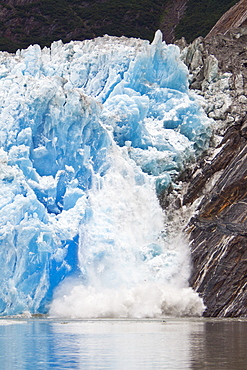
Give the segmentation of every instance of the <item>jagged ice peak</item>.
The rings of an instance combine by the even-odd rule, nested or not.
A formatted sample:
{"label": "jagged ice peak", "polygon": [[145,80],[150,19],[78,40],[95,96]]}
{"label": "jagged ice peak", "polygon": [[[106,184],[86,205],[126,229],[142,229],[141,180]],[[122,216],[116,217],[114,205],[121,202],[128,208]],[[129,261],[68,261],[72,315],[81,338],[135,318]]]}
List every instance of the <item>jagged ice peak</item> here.
{"label": "jagged ice peak", "polygon": [[177,176],[208,144],[210,136],[210,122],[189,92],[187,67],[181,62],[178,46],[162,43],[162,34],[158,30],[153,42],[131,38],[106,36],[81,42],[74,41],[64,45],[61,41],[55,42],[48,49],[33,45],[14,54],[0,52],[0,168],[0,222],[1,226],[0,247],[0,311],[2,315],[20,314],[26,311],[33,313],[49,313],[54,316],[79,317],[157,317],[167,314],[184,315],[202,314],[203,303],[188,286],[189,256],[187,243],[179,239],[172,242],[164,230],[164,215],[156,198],[175,182]]}

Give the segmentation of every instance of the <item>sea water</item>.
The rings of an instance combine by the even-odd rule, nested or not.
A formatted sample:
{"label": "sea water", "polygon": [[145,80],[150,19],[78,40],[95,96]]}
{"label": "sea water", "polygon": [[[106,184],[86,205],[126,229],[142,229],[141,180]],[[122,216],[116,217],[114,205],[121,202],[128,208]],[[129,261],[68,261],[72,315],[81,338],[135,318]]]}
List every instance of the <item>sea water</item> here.
{"label": "sea water", "polygon": [[237,319],[228,320],[224,319],[170,319],[160,320],[71,320],[67,321],[42,319],[1,319],[0,324],[0,361],[2,370],[43,370],[52,368],[57,369],[109,369],[113,370],[124,369],[162,369],[173,370],[196,369],[239,370],[246,369],[247,357],[246,345],[247,341],[247,320]]}

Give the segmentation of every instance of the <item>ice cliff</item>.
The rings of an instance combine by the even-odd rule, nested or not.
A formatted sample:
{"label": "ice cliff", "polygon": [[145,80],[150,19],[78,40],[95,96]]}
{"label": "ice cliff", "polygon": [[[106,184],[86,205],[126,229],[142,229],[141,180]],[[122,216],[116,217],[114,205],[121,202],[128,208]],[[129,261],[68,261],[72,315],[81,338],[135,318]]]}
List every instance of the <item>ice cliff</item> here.
{"label": "ice cliff", "polygon": [[162,43],[162,35],[158,30],[152,43],[143,40],[111,37],[106,36],[88,41],[68,43],[54,42],[51,47],[42,49],[37,44],[13,54],[1,52],[0,57],[0,184],[0,264],[0,311],[2,315],[19,314],[25,311],[65,316],[80,317],[118,316],[125,317],[153,317],[165,314],[201,314],[204,306],[196,294],[188,286],[189,260],[187,243],[180,239],[171,241],[164,225],[164,215],[156,197],[171,186],[176,186],[176,178],[202,150],[207,147],[210,135],[210,122],[188,90],[188,70],[181,61],[178,47]]}

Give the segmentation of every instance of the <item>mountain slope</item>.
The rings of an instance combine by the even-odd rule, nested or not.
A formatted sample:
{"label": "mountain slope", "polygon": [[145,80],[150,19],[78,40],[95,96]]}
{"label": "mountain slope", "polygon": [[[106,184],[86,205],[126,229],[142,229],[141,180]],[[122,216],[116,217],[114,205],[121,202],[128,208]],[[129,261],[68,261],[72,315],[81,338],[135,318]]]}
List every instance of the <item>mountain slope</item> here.
{"label": "mountain slope", "polygon": [[37,43],[43,46],[49,46],[51,42],[60,39],[64,42],[68,42],[71,40],[79,40],[90,39],[107,34],[117,36],[139,37],[145,39],[152,39],[155,31],[159,28],[160,20],[164,6],[169,1],[153,0],[155,1],[143,0],[141,3],[136,0],[127,0],[123,2],[119,0],[94,0],[96,1],[64,0],[59,1],[53,0],[34,0],[12,1],[4,2],[3,0],[0,4],[0,22],[1,26],[0,35],[0,50],[14,51],[18,48],[24,48],[33,43]]}
{"label": "mountain slope", "polygon": [[229,29],[236,28],[247,25],[247,0],[241,0],[234,6],[227,11],[219,20],[211,30],[207,36],[208,37],[210,37],[216,35],[217,33],[221,33],[225,34]]}
{"label": "mountain slope", "polygon": [[175,38],[179,40],[182,36],[186,38],[187,42],[191,42],[197,37],[201,36],[205,37],[221,16],[237,2],[236,0],[220,0],[222,1],[214,0],[201,1],[193,0],[189,0],[187,3],[187,8],[183,18],[181,20],[175,30]]}
{"label": "mountain slope", "polygon": [[37,43],[42,46],[49,46],[53,41],[61,39],[64,43],[73,40],[91,39],[106,34],[117,36],[135,37],[145,39],[152,40],[156,30],[161,28],[165,40],[169,43],[183,36],[190,42],[194,38],[199,35],[205,36],[224,12],[237,2],[236,0],[224,0],[219,2],[212,0],[202,0],[198,3],[194,0],[177,0],[173,1],[165,0],[128,0],[124,2],[119,0],[62,0],[58,1],[54,0],[8,0],[0,2],[0,50],[14,52],[19,48],[25,48],[31,44]]}

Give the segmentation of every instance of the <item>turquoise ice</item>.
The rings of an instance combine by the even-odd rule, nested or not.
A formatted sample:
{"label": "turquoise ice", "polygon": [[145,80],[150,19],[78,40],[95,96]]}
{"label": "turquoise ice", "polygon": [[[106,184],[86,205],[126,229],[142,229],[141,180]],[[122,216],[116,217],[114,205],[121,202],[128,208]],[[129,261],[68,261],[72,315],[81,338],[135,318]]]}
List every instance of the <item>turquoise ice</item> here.
{"label": "turquoise ice", "polygon": [[[0,245],[0,314],[5,315],[19,314],[27,311],[31,313],[47,313],[51,307],[52,314],[63,315],[63,305],[67,316],[71,306],[79,306],[74,316],[157,316],[166,311],[164,301],[169,303],[160,286],[176,287],[181,297],[187,294],[190,298],[181,298],[177,304],[185,314],[202,312],[202,305],[196,294],[187,288],[188,268],[188,253],[167,244],[164,227],[163,213],[156,198],[170,186],[175,186],[177,176],[208,146],[210,135],[210,122],[190,93],[188,87],[188,70],[180,59],[179,49],[174,45],[165,45],[158,30],[153,42],[137,39],[119,38],[106,36],[92,40],[70,42],[64,45],[61,41],[55,42],[49,48],[41,49],[37,44],[13,54],[1,52],[0,57]],[[146,310],[139,312],[136,306],[142,306],[144,289],[156,291],[153,301],[160,301],[153,313],[150,303]],[[99,311],[89,308],[91,314],[82,309],[90,298],[96,304],[107,296],[114,296],[118,304],[115,312],[109,298]],[[130,291],[134,302],[131,309],[126,308]],[[77,289],[76,297],[82,297],[76,304],[72,290]],[[120,305],[122,289],[125,302]],[[56,302],[60,305],[60,311],[55,310]],[[181,271],[185,272],[181,282]],[[139,298],[135,301],[137,289]],[[189,293],[181,293],[184,288]]]}

